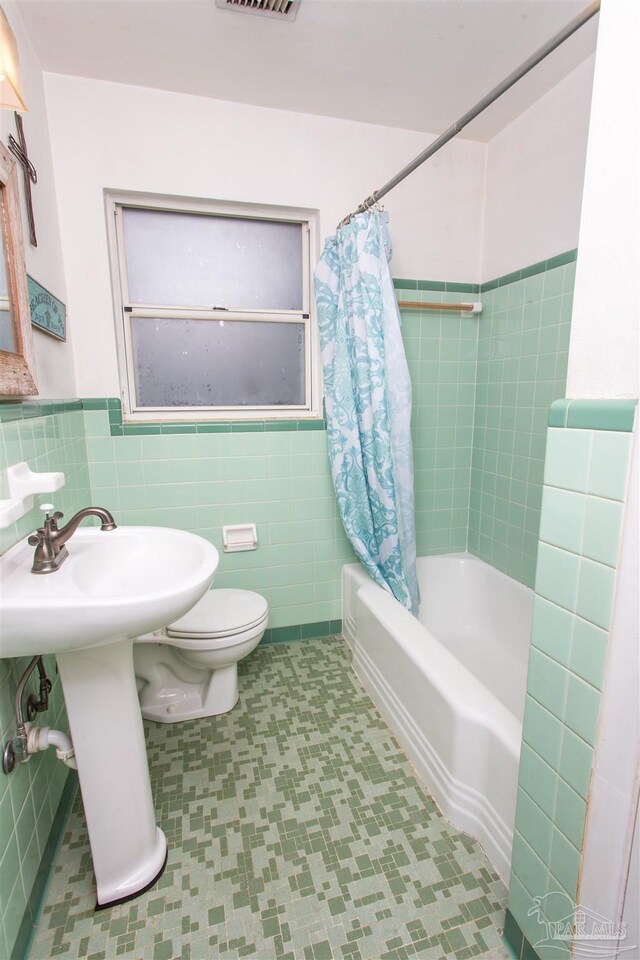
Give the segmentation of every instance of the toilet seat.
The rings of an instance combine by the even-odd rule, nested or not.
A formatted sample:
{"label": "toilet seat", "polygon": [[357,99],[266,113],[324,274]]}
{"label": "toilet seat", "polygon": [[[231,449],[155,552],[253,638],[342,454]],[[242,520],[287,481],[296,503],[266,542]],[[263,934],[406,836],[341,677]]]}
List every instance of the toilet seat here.
{"label": "toilet seat", "polygon": [[207,641],[212,640],[229,641],[229,643],[216,643],[216,647],[222,648],[231,644],[238,635],[245,634],[263,626],[268,616],[268,607],[266,599],[256,592],[237,589],[215,589],[207,592],[204,596],[189,612],[166,628],[167,638]]}
{"label": "toilet seat", "polygon": [[168,636],[165,631],[161,637],[150,635],[149,640],[157,642],[164,642],[172,646],[178,651],[221,651],[225,649],[240,646],[247,641],[251,641],[256,636],[261,637],[267,626],[268,618],[266,614],[263,619],[244,630],[224,636],[213,636],[202,634]]}

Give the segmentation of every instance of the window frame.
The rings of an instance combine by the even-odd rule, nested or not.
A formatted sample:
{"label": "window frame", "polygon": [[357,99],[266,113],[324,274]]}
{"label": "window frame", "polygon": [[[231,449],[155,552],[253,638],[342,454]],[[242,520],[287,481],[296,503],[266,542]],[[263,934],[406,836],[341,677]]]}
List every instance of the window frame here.
{"label": "window frame", "polygon": [[[104,190],[107,230],[123,420],[130,423],[216,421],[248,421],[322,419],[322,385],[320,349],[314,299],[311,288],[312,265],[318,259],[319,239],[318,211],[313,209],[199,199],[124,191]],[[241,218],[301,223],[302,259],[302,310],[231,310],[128,303],[128,284],[122,210],[125,206],[162,211],[217,215]],[[304,355],[305,403],[300,405],[247,406],[143,407],[136,405],[136,386],[132,344],[132,319],[152,317],[186,319],[290,323],[303,324],[305,332],[305,351]]]}

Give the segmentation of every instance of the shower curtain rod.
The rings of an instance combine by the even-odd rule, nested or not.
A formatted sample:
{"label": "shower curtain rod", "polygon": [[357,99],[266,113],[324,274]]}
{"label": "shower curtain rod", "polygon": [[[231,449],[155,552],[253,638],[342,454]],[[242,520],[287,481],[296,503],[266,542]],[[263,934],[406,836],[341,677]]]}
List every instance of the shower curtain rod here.
{"label": "shower curtain rod", "polygon": [[365,212],[453,138],[467,125],[553,51],[594,16],[600,10],[600,0],[593,0],[583,11],[536,51],[434,141],[411,162],[379,189],[375,191],[361,203],[357,209],[342,220],[338,227],[348,223],[355,215]]}

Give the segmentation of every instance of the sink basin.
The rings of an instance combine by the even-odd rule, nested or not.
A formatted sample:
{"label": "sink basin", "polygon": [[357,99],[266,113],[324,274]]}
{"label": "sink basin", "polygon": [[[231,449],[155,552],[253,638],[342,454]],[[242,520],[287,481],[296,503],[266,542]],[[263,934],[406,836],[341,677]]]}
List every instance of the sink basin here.
{"label": "sink basin", "polygon": [[101,531],[97,526],[78,529],[68,543],[69,556],[56,572],[37,576],[30,572],[34,549],[23,539],[0,558],[0,658],[63,652],[105,643],[117,638],[131,638],[162,627],[186,613],[204,593],[213,578],[219,560],[217,548],[202,538],[181,530],[156,527],[121,526],[111,531]]}
{"label": "sink basin", "polygon": [[145,739],[133,666],[133,638],[165,626],[186,613],[201,598],[213,580],[219,558],[216,548],[201,537],[176,529],[127,526],[108,531],[89,526],[76,531],[67,543],[69,555],[56,572],[42,575],[31,574],[34,550],[24,539],[0,558],[0,658],[55,653],[71,732],[93,860],[98,908],[126,901],[149,888],[163,872],[167,854],[166,838],[157,825],[149,778]]}

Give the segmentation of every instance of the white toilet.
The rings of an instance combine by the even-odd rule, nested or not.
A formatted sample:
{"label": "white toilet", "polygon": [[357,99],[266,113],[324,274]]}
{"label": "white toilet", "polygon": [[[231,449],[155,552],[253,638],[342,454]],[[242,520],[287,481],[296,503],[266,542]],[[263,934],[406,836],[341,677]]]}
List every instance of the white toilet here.
{"label": "white toilet", "polygon": [[167,723],[228,713],[238,701],[238,662],[250,654],[261,640],[268,623],[268,608],[266,599],[255,592],[236,589],[212,589],[187,614],[163,629],[136,638],[133,646],[134,666],[142,714],[146,719]]}

